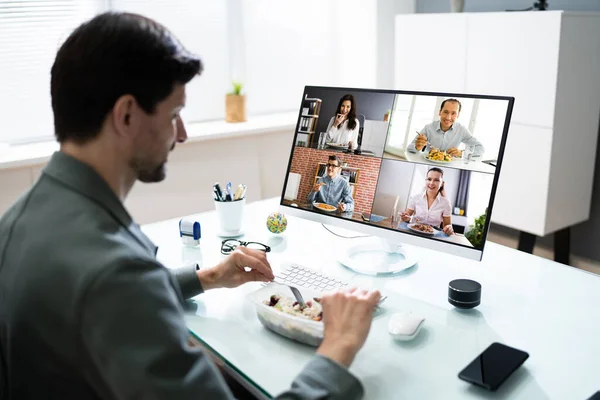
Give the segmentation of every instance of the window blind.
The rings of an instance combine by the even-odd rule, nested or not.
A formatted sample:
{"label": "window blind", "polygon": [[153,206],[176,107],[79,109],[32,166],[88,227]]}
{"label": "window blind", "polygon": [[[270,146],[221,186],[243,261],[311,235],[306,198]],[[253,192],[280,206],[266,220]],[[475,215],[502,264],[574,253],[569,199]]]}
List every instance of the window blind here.
{"label": "window blind", "polygon": [[199,55],[203,60],[205,68],[201,78],[193,80],[188,87],[187,108],[182,114],[186,122],[220,119],[224,116],[224,95],[230,89],[229,68],[229,56],[226,28],[226,2],[202,0],[106,0],[10,1],[0,0],[0,142],[23,143],[53,138],[53,119],[50,94],[50,72],[57,50],[74,28],[98,13],[109,9],[134,12],[153,18],[164,25],[176,35],[187,49]]}
{"label": "window blind", "polygon": [[63,41],[74,28],[97,11],[99,2],[70,0],[52,1],[8,1],[0,0],[0,142],[18,143],[32,141],[42,138],[51,138],[53,134],[53,121],[50,98],[50,71],[57,50]]}

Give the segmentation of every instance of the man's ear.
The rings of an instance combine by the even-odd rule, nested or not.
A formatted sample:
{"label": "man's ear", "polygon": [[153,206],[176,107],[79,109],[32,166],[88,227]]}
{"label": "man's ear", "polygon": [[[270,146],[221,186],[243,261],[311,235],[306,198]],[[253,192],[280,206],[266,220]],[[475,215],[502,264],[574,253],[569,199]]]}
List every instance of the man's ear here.
{"label": "man's ear", "polygon": [[139,112],[139,108],[134,97],[130,95],[124,95],[119,97],[115,103],[112,110],[112,123],[116,133],[121,136],[130,136],[136,132],[135,126],[137,122],[136,114]]}

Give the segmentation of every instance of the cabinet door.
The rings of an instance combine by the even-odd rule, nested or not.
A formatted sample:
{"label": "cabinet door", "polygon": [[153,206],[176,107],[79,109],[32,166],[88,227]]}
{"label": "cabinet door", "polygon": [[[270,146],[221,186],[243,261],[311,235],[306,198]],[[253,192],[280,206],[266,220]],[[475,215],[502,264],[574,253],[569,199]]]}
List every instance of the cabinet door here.
{"label": "cabinet door", "polygon": [[465,80],[466,15],[456,14],[419,14],[415,15],[400,15],[396,17],[395,28],[395,89],[441,92],[463,92]]}
{"label": "cabinet door", "polygon": [[549,129],[516,124],[511,124],[501,168],[499,180],[492,212],[492,222],[541,236],[545,234],[549,176],[553,132]]}
{"label": "cabinet door", "polygon": [[557,76],[561,17],[563,12],[546,12],[500,13],[470,13],[467,18],[466,81],[466,93],[504,95],[516,97],[512,118],[513,122],[549,128],[553,127],[555,96]]}

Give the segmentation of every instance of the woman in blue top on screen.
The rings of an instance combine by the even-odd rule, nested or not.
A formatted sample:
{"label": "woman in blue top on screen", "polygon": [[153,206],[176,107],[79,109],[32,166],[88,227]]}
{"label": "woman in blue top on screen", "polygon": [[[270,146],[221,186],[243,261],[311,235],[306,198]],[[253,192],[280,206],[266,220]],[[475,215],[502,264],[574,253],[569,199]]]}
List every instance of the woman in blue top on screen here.
{"label": "woman in blue top on screen", "polygon": [[424,192],[412,196],[409,200],[406,212],[402,212],[400,218],[406,222],[416,222],[430,225],[437,228],[443,225],[443,232],[449,235],[454,234],[451,221],[451,204],[445,195],[443,175],[443,170],[439,168],[435,167],[428,170],[426,177],[425,188]]}
{"label": "woman in blue top on screen", "polygon": [[348,145],[349,149],[356,149],[359,130],[359,122],[356,116],[356,106],[354,98],[351,94],[346,94],[339,101],[336,115],[330,119],[327,129],[325,143],[334,143],[340,145]]}
{"label": "woman in blue top on screen", "polygon": [[348,181],[341,176],[342,162],[340,158],[336,155],[331,155],[326,166],[326,172],[325,176],[318,178],[307,198],[309,203],[317,202],[324,203],[337,207],[338,211],[343,212],[352,212],[354,207],[354,202],[352,196],[352,189]]}

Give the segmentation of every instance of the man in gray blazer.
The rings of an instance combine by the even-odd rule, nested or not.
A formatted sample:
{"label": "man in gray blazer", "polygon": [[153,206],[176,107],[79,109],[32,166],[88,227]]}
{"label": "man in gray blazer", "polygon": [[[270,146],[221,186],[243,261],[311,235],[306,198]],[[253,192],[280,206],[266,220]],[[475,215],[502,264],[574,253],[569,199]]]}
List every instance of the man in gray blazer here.
{"label": "man in gray blazer", "polygon": [[[202,70],[200,59],[188,53],[162,25],[141,16],[119,13],[103,13],[77,28],[59,50],[51,72],[51,90],[56,136],[60,145],[35,185],[0,218],[0,399],[229,399],[233,396],[220,373],[201,349],[188,346],[182,306],[185,299],[215,287],[234,287],[249,281],[270,281],[274,277],[265,253],[241,247],[217,266],[200,270],[194,266],[170,272],[155,259],[156,248],[122,206],[135,181],[156,182],[164,179],[168,153],[188,136],[178,112],[185,106],[185,85]],[[362,397],[362,384],[346,370],[367,337],[379,291],[349,290],[322,297],[325,337],[313,360],[308,364],[280,399],[349,399]]]}

